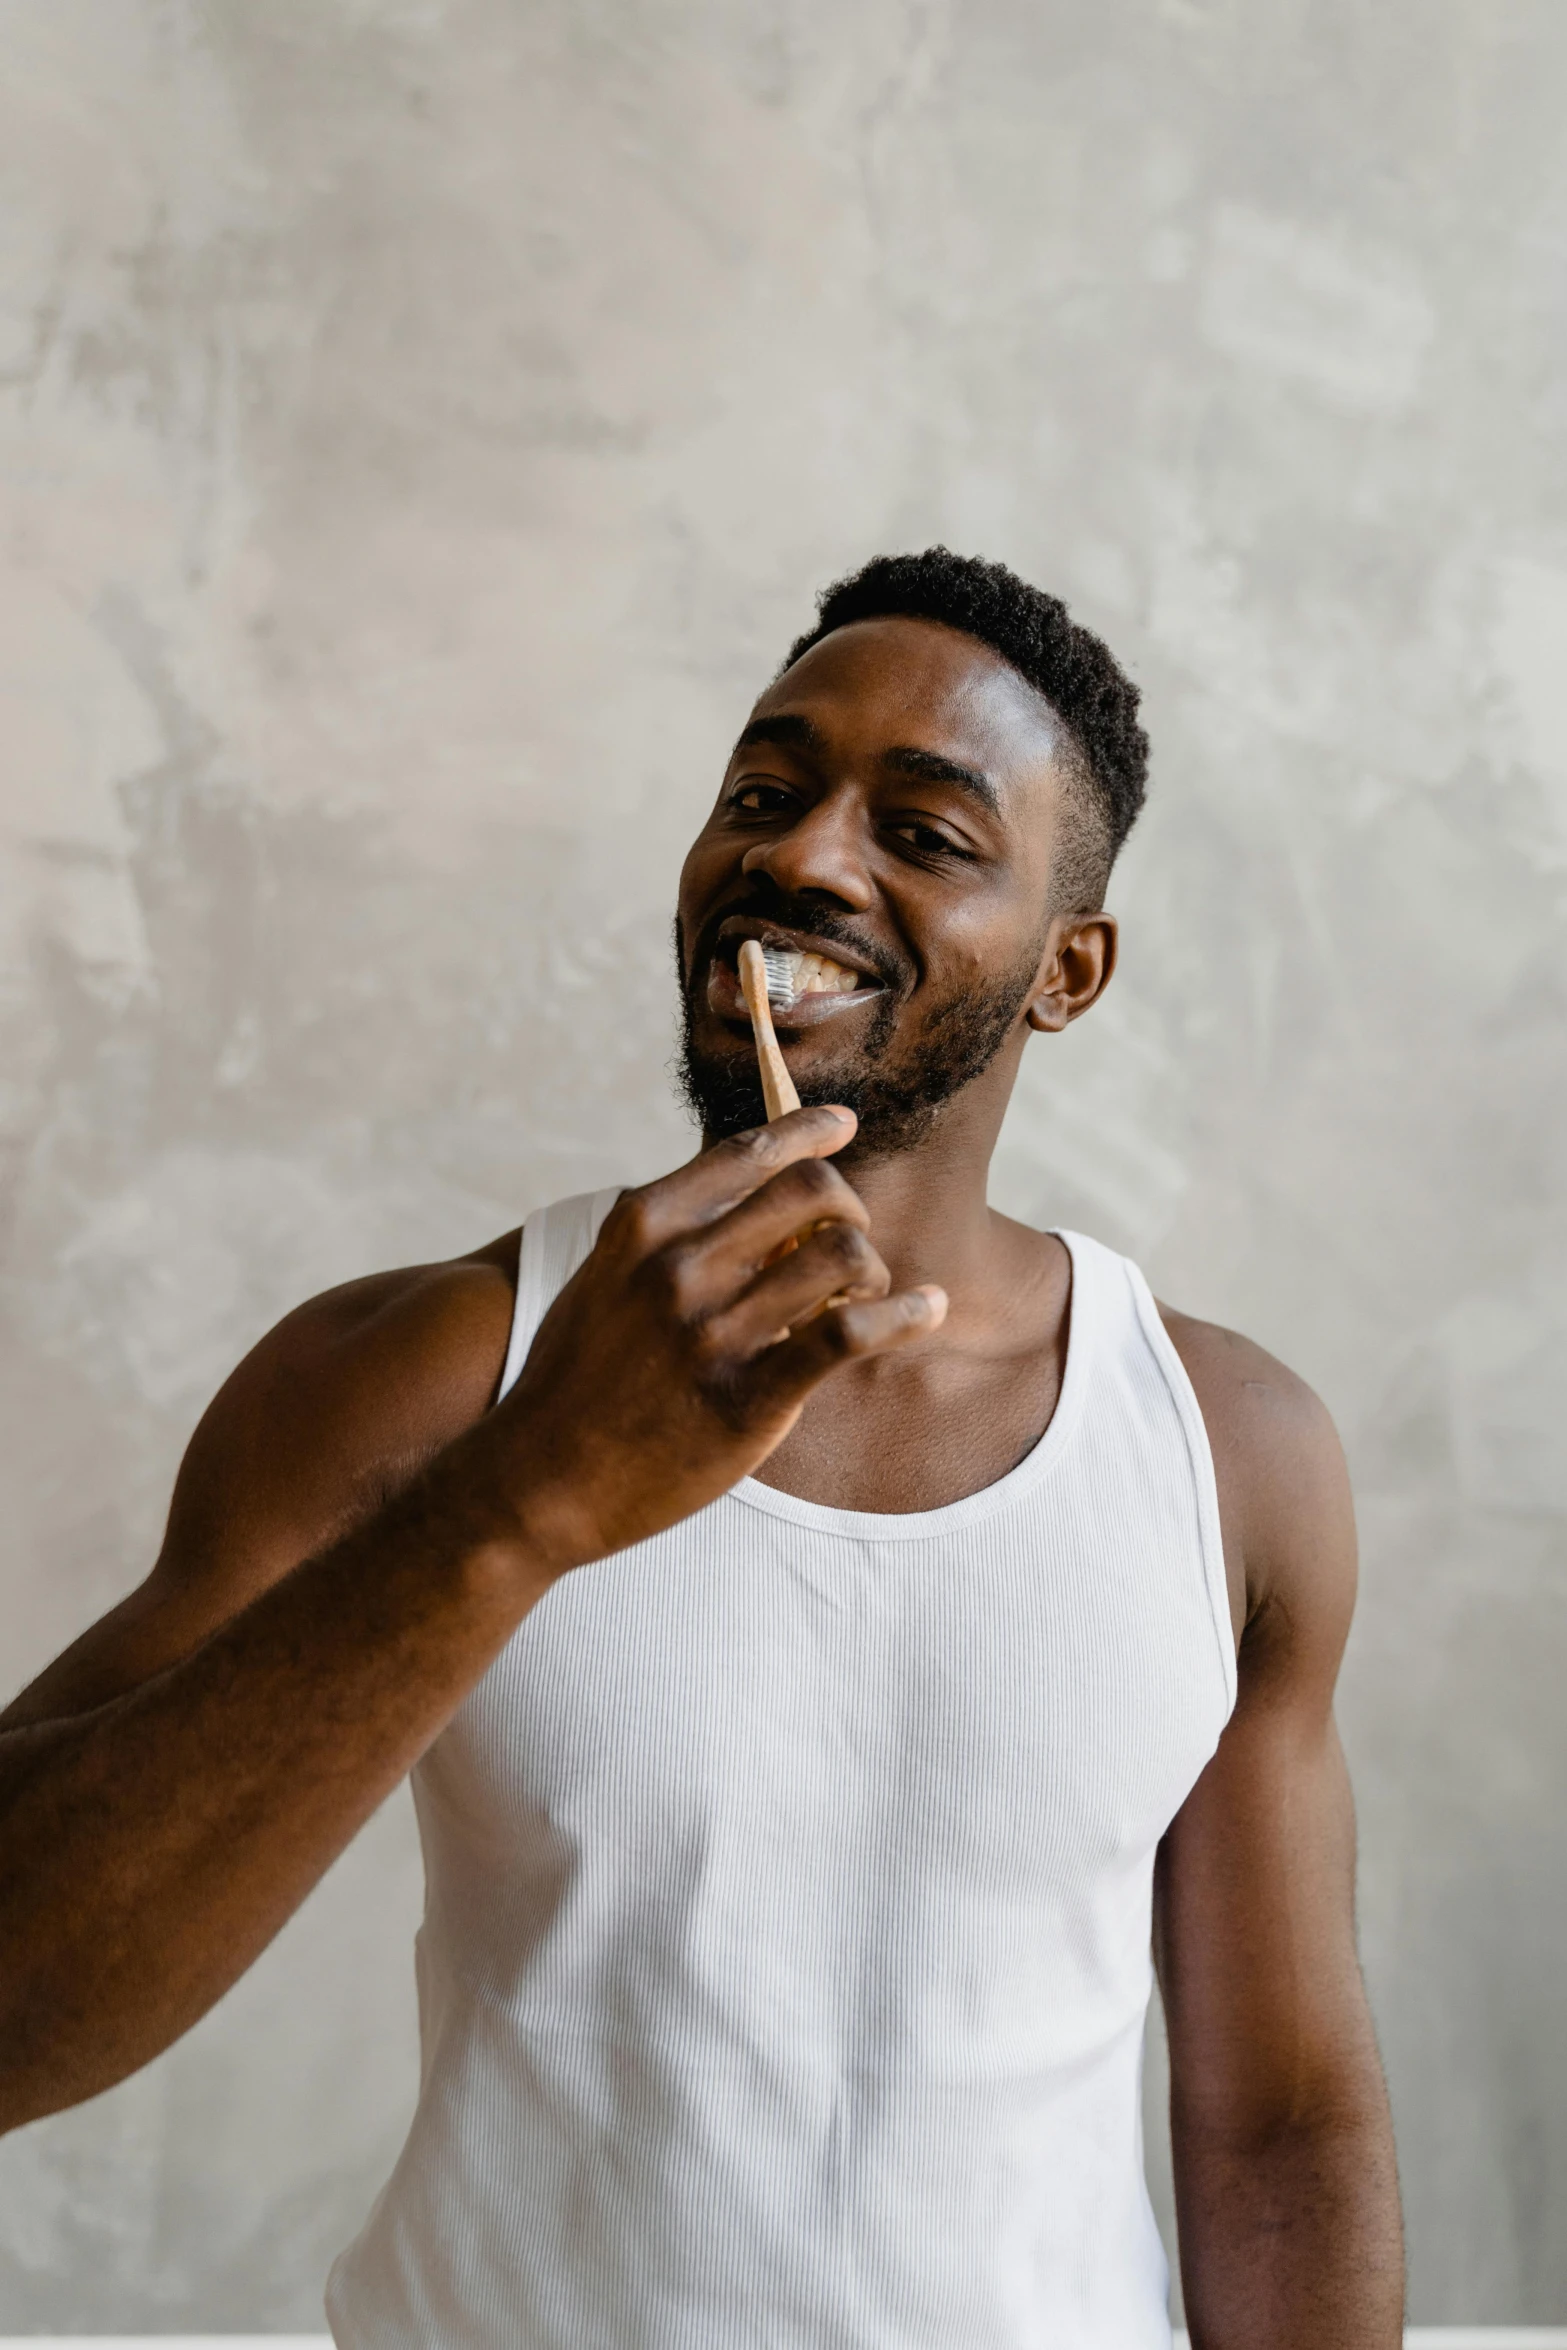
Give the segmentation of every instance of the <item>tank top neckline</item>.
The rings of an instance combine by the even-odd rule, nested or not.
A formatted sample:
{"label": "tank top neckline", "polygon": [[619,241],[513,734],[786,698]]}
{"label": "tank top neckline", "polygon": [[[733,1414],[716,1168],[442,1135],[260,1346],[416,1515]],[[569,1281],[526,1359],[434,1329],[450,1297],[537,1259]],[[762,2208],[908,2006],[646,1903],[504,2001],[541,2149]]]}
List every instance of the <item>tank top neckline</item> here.
{"label": "tank top neckline", "polygon": [[858,1541],[910,1542],[947,1536],[1007,1508],[1025,1497],[1050,1473],[1068,1443],[1080,1412],[1095,1319],[1092,1304],[1093,1278],[1088,1266],[1091,1251],[1081,1236],[1059,1228],[1047,1228],[1067,1248],[1071,1269],[1066,1357],[1055,1407],[1043,1432],[1023,1458],[999,1478],[968,1495],[927,1511],[890,1513],[846,1509],[797,1497],[746,1475],[727,1497],[755,1510],[822,1533],[851,1537]]}
{"label": "tank top neckline", "polygon": [[[746,1475],[719,1498],[806,1529],[865,1542],[915,1542],[946,1537],[1019,1503],[1049,1476],[1065,1451],[1080,1420],[1105,1299],[1096,1293],[1109,1252],[1088,1237],[1061,1227],[1045,1228],[1066,1247],[1071,1265],[1066,1356],[1056,1406],[1042,1435],[1013,1468],[976,1492],[928,1511],[887,1513],[845,1509],[797,1497]],[[497,1402],[515,1381],[549,1299],[545,1235],[549,1209],[542,1216],[529,1218],[523,1227],[513,1328]],[[583,1237],[590,1248],[623,1187],[618,1185],[555,1204],[588,1213]]]}

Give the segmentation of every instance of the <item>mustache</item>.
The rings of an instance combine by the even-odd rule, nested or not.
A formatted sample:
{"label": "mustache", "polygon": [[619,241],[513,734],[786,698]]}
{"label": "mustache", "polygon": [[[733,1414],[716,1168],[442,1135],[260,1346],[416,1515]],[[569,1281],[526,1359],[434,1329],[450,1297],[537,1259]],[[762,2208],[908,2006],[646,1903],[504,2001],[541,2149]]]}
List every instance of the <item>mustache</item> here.
{"label": "mustache", "polygon": [[[884,941],[865,934],[848,915],[786,892],[761,877],[755,885],[716,908],[704,922],[692,946],[689,969],[693,976],[713,958],[721,923],[734,916],[750,917],[809,934],[830,944],[840,944],[865,961],[889,991],[905,993],[917,975],[911,959],[897,956]],[[683,991],[692,983],[686,976],[682,926],[677,913],[675,925],[677,960]]]}

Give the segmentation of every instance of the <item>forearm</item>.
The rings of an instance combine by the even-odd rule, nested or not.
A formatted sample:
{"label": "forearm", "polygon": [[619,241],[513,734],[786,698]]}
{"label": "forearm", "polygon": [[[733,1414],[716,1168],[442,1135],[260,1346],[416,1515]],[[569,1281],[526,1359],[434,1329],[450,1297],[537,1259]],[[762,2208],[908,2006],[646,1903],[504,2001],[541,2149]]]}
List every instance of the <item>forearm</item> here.
{"label": "forearm", "polygon": [[1379,2075],[1356,2083],[1329,2118],[1283,2123],[1242,2143],[1174,2121],[1173,2131],[1182,2279],[1192,2350],[1397,2350],[1402,2338],[1404,2279],[1400,2207],[1392,2133]]}
{"label": "forearm", "polygon": [[78,1717],[30,1724],[0,1734],[0,2128],[12,2127],[103,2090],[174,2042],[237,1980],[423,1751],[554,1576],[516,1538],[472,1513],[463,1496],[461,1446],[372,1521],[286,1577],[179,1663],[120,1698]]}

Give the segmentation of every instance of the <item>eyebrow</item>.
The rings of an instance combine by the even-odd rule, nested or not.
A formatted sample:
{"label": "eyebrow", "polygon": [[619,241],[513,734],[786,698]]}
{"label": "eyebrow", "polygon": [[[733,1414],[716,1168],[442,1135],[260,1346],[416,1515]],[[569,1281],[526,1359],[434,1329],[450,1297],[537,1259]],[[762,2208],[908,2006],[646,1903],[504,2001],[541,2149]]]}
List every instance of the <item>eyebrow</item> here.
{"label": "eyebrow", "polygon": [[[1001,814],[1000,797],[994,782],[984,771],[916,746],[893,746],[881,755],[879,763],[887,772],[955,786],[979,802],[990,814]],[[824,733],[811,719],[799,713],[781,713],[752,719],[740,734],[735,746],[736,752],[767,743],[800,750],[823,759],[829,747]]]}
{"label": "eyebrow", "polygon": [[828,748],[824,734],[809,718],[799,714],[782,713],[752,719],[742,731],[735,745],[736,752],[762,743],[802,749],[816,756],[825,756]]}
{"label": "eyebrow", "polygon": [[897,746],[882,754],[880,764],[889,771],[931,781],[949,783],[966,792],[994,816],[1001,813],[1000,796],[992,779],[983,771],[917,747]]}

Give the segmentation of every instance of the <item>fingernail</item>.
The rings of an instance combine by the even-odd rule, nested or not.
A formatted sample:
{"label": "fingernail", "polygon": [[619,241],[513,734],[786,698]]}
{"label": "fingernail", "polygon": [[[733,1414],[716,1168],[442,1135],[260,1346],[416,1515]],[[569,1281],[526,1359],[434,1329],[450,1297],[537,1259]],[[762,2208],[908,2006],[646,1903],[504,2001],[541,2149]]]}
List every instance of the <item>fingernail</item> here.
{"label": "fingernail", "polygon": [[934,1284],[917,1285],[920,1293],[929,1300],[933,1324],[938,1326],[945,1320],[949,1304],[948,1295],[941,1286]]}
{"label": "fingernail", "polygon": [[855,1123],[855,1113],[846,1107],[838,1105],[828,1105],[829,1114],[841,1122],[848,1123]]}

